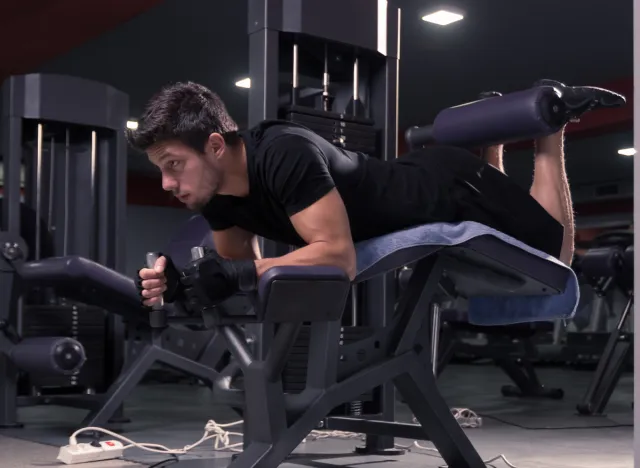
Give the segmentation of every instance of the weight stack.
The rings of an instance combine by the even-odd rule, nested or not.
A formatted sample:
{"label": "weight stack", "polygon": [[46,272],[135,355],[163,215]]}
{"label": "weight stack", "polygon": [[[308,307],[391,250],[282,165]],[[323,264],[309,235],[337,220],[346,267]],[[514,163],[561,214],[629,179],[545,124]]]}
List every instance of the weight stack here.
{"label": "weight stack", "polygon": [[30,374],[25,377],[27,387],[48,390],[65,391],[103,388],[107,385],[105,368],[106,364],[105,356],[106,350],[107,322],[105,310],[97,307],[80,304],[65,304],[63,305],[30,305],[23,308],[21,320],[21,336],[26,338],[56,336],[73,338],[80,342],[85,349],[87,360],[84,365],[77,374],[69,376],[58,375],[48,376]]}
{"label": "weight stack", "polygon": [[300,106],[292,106],[283,110],[284,118],[289,121],[303,125],[338,147],[351,151],[364,153],[372,157],[377,156],[377,132],[373,126],[373,120],[362,118]]}
{"label": "weight stack", "polygon": [[[307,326],[302,328],[293,347],[288,361],[285,366],[283,374],[283,385],[285,393],[296,394],[300,393],[304,390],[307,375],[308,365],[308,356],[311,328]],[[345,345],[357,342],[372,335],[374,330],[369,327],[342,327],[340,342],[335,344],[338,346]],[[355,401],[340,406],[332,411],[331,415],[344,415],[359,416],[362,412],[362,403],[373,399],[373,392],[368,392]],[[341,360],[338,364],[338,372],[340,372]],[[368,352],[364,349],[357,354]]]}

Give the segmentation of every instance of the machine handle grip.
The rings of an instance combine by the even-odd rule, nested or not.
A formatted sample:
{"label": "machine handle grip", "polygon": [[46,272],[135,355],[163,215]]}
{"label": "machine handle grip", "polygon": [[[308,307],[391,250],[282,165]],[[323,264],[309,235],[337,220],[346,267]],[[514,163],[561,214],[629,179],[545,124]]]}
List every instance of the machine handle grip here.
{"label": "machine handle grip", "polygon": [[193,260],[197,260],[203,258],[205,253],[204,248],[201,246],[196,246],[191,248],[191,259]]}

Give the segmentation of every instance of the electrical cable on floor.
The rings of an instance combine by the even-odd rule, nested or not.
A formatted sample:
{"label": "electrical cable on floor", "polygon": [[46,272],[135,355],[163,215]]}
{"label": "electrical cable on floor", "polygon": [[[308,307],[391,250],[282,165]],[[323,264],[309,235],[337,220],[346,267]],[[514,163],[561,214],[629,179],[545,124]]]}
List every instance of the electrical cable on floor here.
{"label": "electrical cable on floor", "polygon": [[507,425],[527,430],[585,430],[594,429],[617,428],[623,428],[634,427],[634,424],[622,424],[614,423],[610,425],[592,426],[572,426],[550,427],[529,427],[510,422],[495,416],[483,415],[484,418],[491,419],[504,424]]}
{"label": "electrical cable on floor", "polygon": [[166,459],[156,463],[146,468],[164,468],[180,461],[178,457],[174,455],[172,458]]}
{"label": "electrical cable on floor", "polygon": [[[214,451],[229,450],[242,453],[243,442],[231,443],[230,436],[243,437],[242,433],[228,431],[227,429],[242,424],[243,420],[218,425],[214,420],[209,420],[205,427],[205,433],[198,441],[181,449],[170,449],[162,445],[147,443],[139,443],[106,429],[95,427],[87,427],[74,432],[70,437],[70,445],[77,445],[77,437],[81,432],[91,431],[104,433],[129,444],[123,447],[123,450],[134,447],[150,452],[177,455],[184,455],[194,448],[209,440],[214,440]],[[365,435],[358,433],[339,431],[327,431],[313,430],[301,443],[331,438],[349,440],[356,439],[365,440]],[[463,428],[476,428],[482,426],[482,418],[470,409],[462,408],[453,408],[451,412]],[[422,446],[415,440],[412,445],[403,446],[396,444],[396,448],[407,450],[414,448],[426,451],[428,453],[418,452],[425,455],[442,458],[437,449]],[[510,468],[518,468],[512,464],[502,454],[484,462],[488,467],[495,467],[490,463],[501,459]],[[159,468],[170,465],[176,459],[166,459],[151,466]],[[443,465],[438,468],[447,468],[447,465]],[[418,422],[414,416],[414,422]]]}
{"label": "electrical cable on floor", "polygon": [[135,447],[150,452],[180,455],[184,454],[206,441],[214,439],[214,451],[229,450],[241,452],[242,443],[230,444],[230,436],[242,436],[242,433],[230,432],[225,429],[242,424],[243,420],[225,424],[219,424],[210,419],[205,426],[205,432],[201,439],[193,444],[185,446],[181,449],[170,449],[162,445],[149,443],[138,443],[116,433],[102,428],[94,427],[87,427],[74,432],[70,438],[70,445],[77,445],[77,435],[86,431],[92,431],[104,433],[129,444],[124,446],[122,450]]}

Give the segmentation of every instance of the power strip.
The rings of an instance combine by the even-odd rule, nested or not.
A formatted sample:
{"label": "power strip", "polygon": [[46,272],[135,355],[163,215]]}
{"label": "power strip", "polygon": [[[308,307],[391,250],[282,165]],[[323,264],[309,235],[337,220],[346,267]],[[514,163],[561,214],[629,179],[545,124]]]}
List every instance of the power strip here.
{"label": "power strip", "polygon": [[124,446],[121,442],[113,440],[114,441],[108,441],[88,443],[80,443],[61,447],[57,459],[67,465],[107,460],[118,458],[123,455]]}

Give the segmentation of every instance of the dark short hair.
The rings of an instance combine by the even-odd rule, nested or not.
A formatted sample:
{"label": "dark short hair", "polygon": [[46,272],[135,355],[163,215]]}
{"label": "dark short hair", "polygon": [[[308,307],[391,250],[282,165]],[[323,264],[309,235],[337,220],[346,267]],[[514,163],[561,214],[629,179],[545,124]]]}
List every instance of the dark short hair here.
{"label": "dark short hair", "polygon": [[238,126],[228,113],[225,105],[218,95],[202,85],[191,82],[180,82],[165,87],[158,93],[152,97],[138,123],[137,130],[127,130],[127,138],[130,145],[137,150],[144,151],[156,143],[172,140],[178,140],[200,153],[204,153],[205,145],[211,133],[220,133],[228,144],[235,144],[238,138]]}

